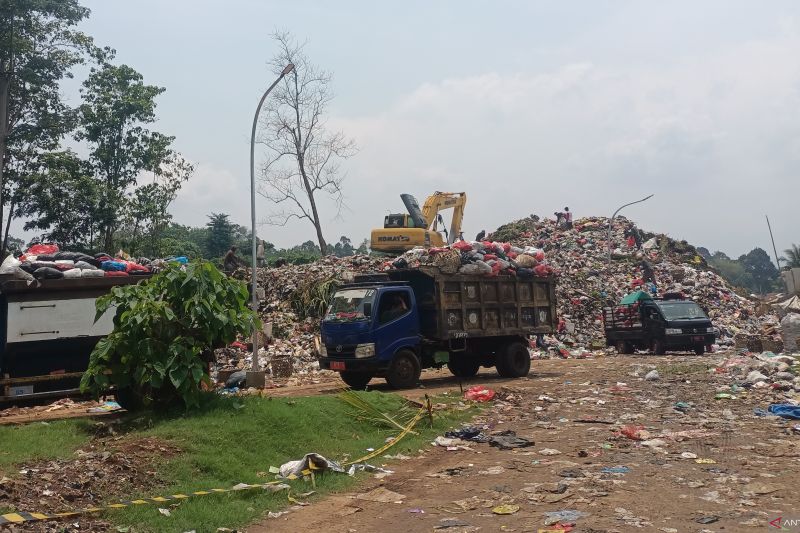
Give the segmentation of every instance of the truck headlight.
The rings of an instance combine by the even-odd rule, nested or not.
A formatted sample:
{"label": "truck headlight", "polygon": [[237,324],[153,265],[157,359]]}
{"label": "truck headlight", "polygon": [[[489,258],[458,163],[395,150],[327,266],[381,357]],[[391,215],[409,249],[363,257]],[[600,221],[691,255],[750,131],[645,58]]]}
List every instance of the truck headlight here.
{"label": "truck headlight", "polygon": [[320,357],[327,357],[327,349],[324,343],[320,342],[318,350],[318,353]]}
{"label": "truck headlight", "polygon": [[665,333],[668,335],[678,335],[682,334],[682,330],[679,328],[666,328]]}
{"label": "truck headlight", "polygon": [[710,327],[706,328],[706,330],[707,333],[712,333],[717,334],[717,331],[715,327]]}
{"label": "truck headlight", "polygon": [[364,358],[373,357],[375,354],[375,343],[366,343],[364,344],[358,344],[355,350],[355,358]]}

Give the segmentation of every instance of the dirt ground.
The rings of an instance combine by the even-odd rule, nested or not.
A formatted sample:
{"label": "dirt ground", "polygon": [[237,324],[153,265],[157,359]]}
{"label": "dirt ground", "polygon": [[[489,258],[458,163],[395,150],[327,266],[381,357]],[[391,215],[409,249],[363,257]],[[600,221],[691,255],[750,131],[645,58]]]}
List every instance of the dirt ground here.
{"label": "dirt ground", "polygon": [[[407,460],[384,460],[395,473],[380,479],[372,478],[352,493],[334,495],[247,528],[249,533],[313,531],[345,532],[474,531],[529,531],[570,530],[577,532],[620,532],[634,530],[676,532],[771,530],[770,520],[800,518],[800,500],[795,489],[800,480],[800,437],[797,422],[757,415],[754,410],[785,399],[784,393],[767,389],[736,392],[731,399],[713,399],[717,392],[731,392],[732,379],[714,369],[726,354],[700,356],[627,356],[592,359],[534,361],[530,378],[503,381],[487,370],[464,387],[479,383],[497,390],[500,398],[472,423],[484,428],[484,434],[510,429],[536,443],[532,446],[503,451],[484,443],[464,441],[457,451],[431,445]],[[425,373],[422,388],[407,392],[411,398],[430,393],[460,394],[457,382],[444,371]],[[333,382],[275,391],[279,395],[326,393],[340,386]],[[654,368],[659,371],[660,379],[648,382],[643,377]],[[493,510],[505,503],[513,514],[496,514]],[[388,503],[369,501],[382,493]],[[578,511],[558,516],[546,512]]]}

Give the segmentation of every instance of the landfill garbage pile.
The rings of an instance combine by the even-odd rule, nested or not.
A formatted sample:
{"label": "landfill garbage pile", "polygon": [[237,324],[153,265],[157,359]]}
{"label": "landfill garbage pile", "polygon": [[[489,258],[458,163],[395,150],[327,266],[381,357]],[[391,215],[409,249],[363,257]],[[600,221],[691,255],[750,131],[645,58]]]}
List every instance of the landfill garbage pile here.
{"label": "landfill garbage pile", "polygon": [[[424,266],[437,267],[444,273],[495,276],[541,277],[554,275],[558,277],[557,290],[559,327],[556,336],[545,336],[538,357],[585,357],[605,348],[602,315],[603,306],[617,304],[623,296],[639,288],[655,294],[682,293],[706,309],[719,332],[718,345],[753,351],[782,351],[781,330],[777,315],[757,309],[756,302],[739,293],[709,267],[693,246],[665,235],[643,232],[623,216],[616,218],[611,232],[612,260],[608,261],[608,218],[590,217],[577,220],[570,227],[533,216],[501,226],[484,241],[458,241],[448,247],[412,250],[394,259],[383,259],[360,255],[342,258],[327,256],[313,263],[258,270],[258,286],[264,293],[259,310],[264,323],[272,323],[272,341],[259,352],[261,363],[281,366],[286,373],[313,375],[318,367],[313,344],[320,320],[337,285],[352,280],[355,274]],[[241,350],[231,356],[219,350],[218,359],[222,370],[239,369],[249,366],[250,354]],[[249,271],[242,269],[233,275],[249,281]],[[646,279],[644,268],[652,269],[652,281]]]}
{"label": "landfill garbage pile", "polygon": [[725,374],[734,382],[730,391],[723,391],[718,394],[718,399],[732,396],[744,389],[763,389],[769,391],[790,391],[800,392],[800,356],[784,355],[779,355],[772,352],[754,353],[741,351],[719,363],[714,372]]}
{"label": "landfill garbage pile", "polygon": [[166,267],[169,262],[188,263],[187,257],[175,257],[164,259],[132,258],[121,250],[113,257],[104,252],[92,255],[77,252],[61,251],[57,244],[34,244],[20,258],[9,255],[0,266],[0,275],[31,282],[36,280],[116,277],[149,275]]}
{"label": "landfill garbage pile", "polygon": [[[590,217],[577,220],[571,227],[557,225],[555,221],[531,217],[499,227],[491,238],[507,240],[517,247],[541,249],[546,257],[546,262],[558,276],[557,292],[559,316],[563,319],[559,327],[559,340],[568,345],[599,347],[603,346],[602,308],[607,305],[616,305],[623,296],[637,289],[647,290],[658,295],[666,293],[682,293],[706,309],[719,332],[718,344],[725,346],[734,346],[738,334],[740,344],[752,336],[780,343],[780,330],[777,316],[771,313],[756,314],[756,302],[739,294],[723,279],[711,270],[695,248],[684,241],[677,241],[666,236],[643,232],[624,217],[616,217],[611,233],[611,262],[608,261],[608,219],[604,217]],[[643,269],[652,269],[654,284],[646,281]],[[772,347],[782,350],[777,344]]]}
{"label": "landfill garbage pile", "polygon": [[[265,336],[260,343],[259,360],[261,367],[269,370],[273,378],[290,378],[285,384],[295,384],[299,382],[314,381],[318,378],[319,368],[313,341],[319,329],[319,322],[335,289],[339,284],[353,281],[353,276],[359,273],[374,272],[383,268],[383,260],[360,255],[341,258],[329,256],[312,263],[301,265],[286,265],[271,269],[258,268],[258,287],[265,292],[260,301],[259,312],[262,322],[271,326],[271,335]],[[252,349],[241,343],[217,351],[217,371],[227,372],[251,368]],[[250,270],[240,269],[233,273],[234,278],[250,281]]]}

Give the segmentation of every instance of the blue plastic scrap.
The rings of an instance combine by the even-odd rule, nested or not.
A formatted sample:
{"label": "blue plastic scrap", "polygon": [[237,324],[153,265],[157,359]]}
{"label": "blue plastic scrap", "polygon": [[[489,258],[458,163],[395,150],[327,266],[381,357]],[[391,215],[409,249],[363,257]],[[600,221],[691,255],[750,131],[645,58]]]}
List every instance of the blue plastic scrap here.
{"label": "blue plastic scrap", "polygon": [[771,404],[768,408],[769,412],[780,417],[789,419],[800,420],[800,406],[788,404]]}

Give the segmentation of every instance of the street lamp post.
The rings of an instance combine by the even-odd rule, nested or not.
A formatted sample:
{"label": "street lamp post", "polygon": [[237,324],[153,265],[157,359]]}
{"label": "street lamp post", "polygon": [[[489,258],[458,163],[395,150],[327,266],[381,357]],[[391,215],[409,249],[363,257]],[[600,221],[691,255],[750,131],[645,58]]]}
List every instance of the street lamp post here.
{"label": "street lamp post", "polygon": [[609,221],[608,228],[608,236],[607,240],[608,250],[608,265],[610,268],[611,262],[611,258],[613,246],[612,245],[611,238],[613,222],[618,213],[624,208],[628,206],[643,202],[655,195],[652,194],[644,198],[633,202],[631,202],[623,205],[616,210],[612,216]]}
{"label": "street lamp post", "polygon": [[[258,312],[257,279],[257,256],[256,211],[256,189],[255,184],[254,161],[255,138],[256,134],[258,119],[263,104],[267,97],[277,84],[289,73],[294,69],[294,65],[290,63],[282,71],[279,76],[266,91],[261,98],[255,113],[252,126],[250,149],[251,214],[252,250],[252,308],[254,312]],[[258,358],[258,331],[254,321],[252,336],[253,353],[251,371],[256,372],[260,372],[260,364]]]}

